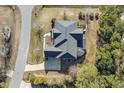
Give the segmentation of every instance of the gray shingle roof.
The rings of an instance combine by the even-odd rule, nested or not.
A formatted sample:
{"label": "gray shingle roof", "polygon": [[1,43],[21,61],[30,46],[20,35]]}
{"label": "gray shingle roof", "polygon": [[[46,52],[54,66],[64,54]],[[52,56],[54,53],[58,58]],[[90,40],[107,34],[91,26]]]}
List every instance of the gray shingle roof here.
{"label": "gray shingle roof", "polygon": [[43,51],[62,51],[62,50],[53,46],[49,45],[46,44],[45,46],[45,50]]}
{"label": "gray shingle roof", "polygon": [[75,21],[56,21],[56,24],[60,24],[65,27],[67,27],[75,23]]}

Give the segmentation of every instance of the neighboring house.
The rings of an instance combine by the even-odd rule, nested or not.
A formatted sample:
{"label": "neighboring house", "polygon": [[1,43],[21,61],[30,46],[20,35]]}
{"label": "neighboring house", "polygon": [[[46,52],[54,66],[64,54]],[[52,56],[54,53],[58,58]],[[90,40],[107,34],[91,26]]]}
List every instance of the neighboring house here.
{"label": "neighboring house", "polygon": [[77,28],[77,22],[73,21],[57,21],[56,20],[54,29],[52,29],[51,38],[53,40],[50,40],[54,43],[51,45],[50,45],[46,43],[45,42],[44,49],[44,57],[48,58],[48,60],[52,58],[59,59],[74,59],[74,60],[78,58],[79,57],[83,56],[85,52],[84,51],[86,47],[86,41],[84,36],[83,33],[86,30],[79,28]]}

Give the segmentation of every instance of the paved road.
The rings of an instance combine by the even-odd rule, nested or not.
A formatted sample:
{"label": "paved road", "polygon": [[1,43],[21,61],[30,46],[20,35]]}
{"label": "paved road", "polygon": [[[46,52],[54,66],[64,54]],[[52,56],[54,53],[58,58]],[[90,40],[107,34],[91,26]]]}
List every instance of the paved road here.
{"label": "paved road", "polygon": [[21,26],[22,26],[21,29],[21,37],[19,43],[19,48],[17,57],[16,62],[15,68],[13,73],[11,82],[10,83],[10,87],[13,88],[19,88],[21,83],[22,77],[23,79],[23,74],[24,72],[27,59],[28,50],[29,48],[30,40],[31,24],[31,14],[33,7],[34,6],[19,6],[19,8],[21,12],[22,21]]}

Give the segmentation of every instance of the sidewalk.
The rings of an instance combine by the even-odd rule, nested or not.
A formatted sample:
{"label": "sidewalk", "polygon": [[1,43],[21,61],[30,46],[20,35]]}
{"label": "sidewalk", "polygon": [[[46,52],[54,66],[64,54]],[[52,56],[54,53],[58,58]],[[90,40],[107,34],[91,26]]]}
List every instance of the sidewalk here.
{"label": "sidewalk", "polygon": [[31,85],[31,83],[26,83],[26,82],[22,80],[21,83],[20,88],[32,88]]}

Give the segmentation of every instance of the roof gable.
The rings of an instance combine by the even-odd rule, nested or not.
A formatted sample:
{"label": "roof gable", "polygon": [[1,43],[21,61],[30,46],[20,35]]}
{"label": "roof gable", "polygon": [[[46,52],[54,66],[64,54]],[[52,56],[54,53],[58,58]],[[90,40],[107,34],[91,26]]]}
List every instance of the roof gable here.
{"label": "roof gable", "polygon": [[75,23],[74,21],[57,21],[56,24],[59,24],[64,27],[67,27]]}
{"label": "roof gable", "polygon": [[75,59],[75,57],[68,53],[66,53],[59,58],[62,58],[73,59]]}

